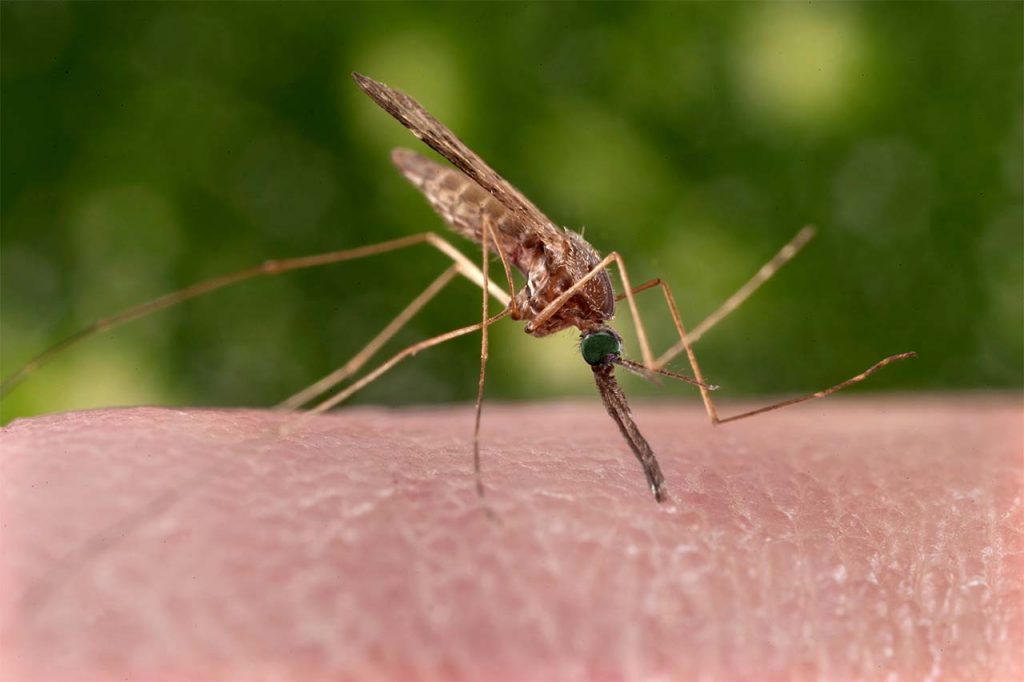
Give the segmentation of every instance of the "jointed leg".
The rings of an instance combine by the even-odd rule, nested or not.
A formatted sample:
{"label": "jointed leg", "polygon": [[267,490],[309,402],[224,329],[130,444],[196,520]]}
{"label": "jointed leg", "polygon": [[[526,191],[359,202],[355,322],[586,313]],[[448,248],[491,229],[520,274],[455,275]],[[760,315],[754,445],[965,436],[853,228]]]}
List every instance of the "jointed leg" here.
{"label": "jointed leg", "polygon": [[[736,309],[785,264],[794,257],[815,234],[815,227],[805,226],[771,259],[744,285],[688,334],[685,341],[693,344],[715,325]],[[682,339],[657,359],[654,366],[659,368],[663,367],[686,348]]]}
{"label": "jointed leg", "polygon": [[[686,341],[692,344],[696,342],[715,325],[736,309],[744,302],[785,264],[794,257],[815,234],[815,227],[805,226],[771,259],[745,284],[691,331],[686,335]],[[659,357],[655,362],[655,367],[660,369],[685,349],[683,342],[679,341]],[[657,287],[664,287],[663,279],[657,278],[640,284],[632,290],[633,295]],[[627,294],[620,294],[614,299],[618,302],[627,298]]]}
{"label": "jointed leg", "polygon": [[[482,295],[481,342],[478,388],[475,405],[475,415],[473,441],[473,457],[475,484],[478,498],[482,499],[485,492],[482,479],[480,449],[480,429],[482,413],[482,403],[485,385],[486,367],[488,356],[488,305],[489,301],[488,288],[488,265],[489,261],[488,242],[491,238],[489,218],[485,215],[481,223],[481,245],[482,249],[481,270],[483,277]],[[500,248],[495,244],[504,264],[505,260]],[[506,264],[506,274],[511,284],[511,276]]]}
{"label": "jointed leg", "polygon": [[[798,253],[803,246],[815,235],[815,227],[806,225],[742,287],[702,322],[691,332],[687,333],[684,327],[674,298],[668,285],[660,278],[647,282],[632,290],[633,295],[655,287],[660,287],[671,315],[680,339],[677,343],[659,357],[651,366],[656,369],[661,369],[673,358],[685,350],[695,378],[700,382],[699,389],[710,420],[716,424],[721,422],[693,350],[691,346],[716,324],[737,308],[755,291]],[[617,301],[627,298],[628,293],[617,296]]]}
{"label": "jointed leg", "polygon": [[[548,319],[587,282],[612,263],[616,262],[625,287],[624,296],[629,302],[639,341],[645,356],[644,363],[646,367],[657,370],[661,366],[646,359],[651,355],[635,302],[635,294],[657,286],[661,287],[680,338],[679,344],[686,352],[699,385],[706,410],[713,424],[729,422],[813,399],[824,397],[863,380],[887,365],[897,361],[916,357],[916,353],[903,353],[885,358],[857,376],[827,389],[801,397],[777,403],[745,413],[724,419],[719,418],[691,346],[690,339],[693,335],[687,335],[674,299],[668,286],[662,280],[654,280],[643,285],[635,290],[630,286],[621,257],[614,251],[539,313],[531,323],[538,326]],[[701,325],[703,333],[735,308],[797,252],[800,247],[813,236],[813,228],[808,227],[803,230],[767,264],[760,270],[758,274]]]}
{"label": "jointed leg", "polygon": [[716,419],[714,423],[719,424],[735,421],[770,411],[811,400],[825,397],[854,384],[858,383],[888,365],[901,360],[916,358],[917,354],[913,352],[907,352],[884,358],[863,372],[841,383],[826,389],[807,395],[783,401],[723,419]]}
{"label": "jointed leg", "polygon": [[[261,276],[276,275],[291,271],[352,260],[398,250],[419,244],[426,243],[445,254],[455,262],[461,274],[479,286],[483,284],[482,275],[477,267],[449,243],[433,233],[424,233],[371,245],[311,256],[266,261],[256,266],[211,279],[159,297],[130,308],[122,312],[95,322],[40,354],[7,378],[0,385],[0,396],[5,395],[29,375],[63,351],[94,335],[107,331],[149,314],[228,286]],[[509,295],[494,286],[493,295],[506,306],[510,300]]]}
{"label": "jointed leg", "polygon": [[687,334],[683,326],[677,304],[667,284],[659,279],[642,284],[634,293],[657,287],[661,288],[680,339],[678,343],[685,350],[698,385],[706,410],[711,421],[714,425],[735,421],[752,416],[818,398],[822,398],[863,380],[887,365],[897,361],[916,357],[915,352],[903,353],[885,358],[860,374],[835,386],[807,395],[787,400],[723,419],[718,416],[717,410],[709,391],[692,348],[693,333]]}
{"label": "jointed leg", "polygon": [[[295,409],[336,386],[356,372],[424,306],[450,281],[455,273],[466,275],[468,279],[481,286],[486,280],[486,275],[444,240],[431,233],[425,234],[435,240],[429,242],[455,261],[454,265],[436,279],[431,285],[414,300],[352,359],[343,366],[279,404],[278,408]],[[498,287],[487,287],[488,295],[494,297],[507,306],[510,300],[514,300]],[[506,268],[509,283],[511,288],[512,282],[510,274]]]}
{"label": "jointed leg", "polygon": [[[502,264],[511,301],[507,304],[510,308],[513,319],[520,319],[515,287],[513,281],[509,264],[506,256],[499,241],[493,235],[493,231],[489,216],[483,213],[481,221],[481,233],[483,237],[483,244],[485,245],[484,258],[487,259],[486,244],[489,236],[494,248],[497,253]],[[486,273],[485,266],[481,272]],[[484,280],[487,280],[485,273]]]}
{"label": "jointed leg", "polygon": [[[303,421],[310,416],[322,413],[334,407],[350,397],[374,381],[401,361],[426,349],[479,330],[482,326],[479,322],[441,334],[416,343],[400,351],[372,371],[332,397],[323,401],[308,411],[299,413],[286,427]],[[489,326],[510,314],[508,308],[486,320]]]}
{"label": "jointed leg", "polygon": [[346,364],[279,404],[278,408],[289,410],[298,409],[303,405],[337,385],[355,373],[422,308],[460,272],[458,266],[454,264],[446,270],[404,309],[376,336]]}
{"label": "jointed leg", "polygon": [[611,252],[598,264],[550,303],[529,322],[526,329],[528,332],[537,327],[541,326],[551,317],[570,299],[580,291],[582,287],[604,270],[613,262],[617,264],[619,274],[624,286],[624,295],[628,302],[636,331],[644,366],[653,369],[655,365],[653,355],[648,344],[646,332],[640,317],[633,290],[623,260],[617,252]]}

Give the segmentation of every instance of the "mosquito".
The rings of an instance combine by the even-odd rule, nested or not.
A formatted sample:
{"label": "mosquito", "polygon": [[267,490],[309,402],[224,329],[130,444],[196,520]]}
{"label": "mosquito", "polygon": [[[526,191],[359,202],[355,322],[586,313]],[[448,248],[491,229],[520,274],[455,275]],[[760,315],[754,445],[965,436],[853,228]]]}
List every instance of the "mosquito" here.
{"label": "mosquito", "polygon": [[[319,414],[343,402],[406,358],[461,336],[480,331],[481,343],[473,438],[473,465],[476,493],[482,500],[485,493],[481,468],[480,430],[487,361],[489,327],[505,317],[525,323],[524,332],[539,338],[574,327],[579,331],[579,353],[590,368],[603,404],[640,464],[656,502],[667,498],[664,476],[652,448],[639,429],[614,374],[617,367],[649,379],[662,376],[696,385],[712,425],[727,423],[826,396],[863,380],[891,363],[916,356],[911,352],[886,357],[860,374],[829,388],[725,418],[720,417],[710,394],[716,387],[704,379],[692,347],[706,332],[734,310],[800,250],[814,235],[814,227],[806,226],[733,295],[691,332],[687,332],[669,285],[659,277],[633,287],[623,258],[614,251],[603,257],[579,234],[557,225],[410,96],[356,72],[353,80],[374,102],[454,166],[445,166],[407,149],[394,149],[390,157],[402,174],[421,192],[451,230],[481,246],[479,267],[440,235],[429,232],[356,248],[303,257],[273,260],[178,290],[97,321],[35,357],[0,385],[0,397],[53,357],[89,337],[170,306],[252,278],[347,261],[428,244],[453,262],[348,363],[278,405],[293,411],[330,392],[360,370],[418,311],[459,275],[481,288],[481,321],[422,340],[402,350],[349,385],[300,415]],[[654,356],[635,300],[638,293],[660,289],[680,339],[659,357]],[[641,361],[625,358],[622,338],[611,325],[616,303],[626,299],[641,355]],[[666,364],[685,351],[693,377],[666,370]],[[508,291],[491,281],[488,264],[495,255],[500,261]],[[615,295],[609,268],[615,266],[624,293]],[[515,268],[526,280],[516,292],[511,269]],[[491,316],[488,303],[493,298],[504,308]]]}

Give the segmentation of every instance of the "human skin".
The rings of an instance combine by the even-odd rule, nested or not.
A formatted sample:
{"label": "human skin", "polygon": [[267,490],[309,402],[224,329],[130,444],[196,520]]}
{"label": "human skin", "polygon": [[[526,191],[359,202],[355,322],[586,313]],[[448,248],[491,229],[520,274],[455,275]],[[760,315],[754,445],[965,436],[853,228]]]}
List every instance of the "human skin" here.
{"label": "human skin", "polygon": [[0,470],[0,678],[24,680],[600,679],[914,679],[1007,680],[1024,678],[1024,510],[1024,409],[1017,397],[826,400],[715,429],[697,405],[638,405],[633,409],[665,472],[670,500],[656,505],[639,467],[599,403],[485,407],[482,437],[487,514],[476,497],[471,474],[472,409],[353,409],[280,427],[293,417],[275,412],[141,408],[74,412],[18,421],[3,430]]}

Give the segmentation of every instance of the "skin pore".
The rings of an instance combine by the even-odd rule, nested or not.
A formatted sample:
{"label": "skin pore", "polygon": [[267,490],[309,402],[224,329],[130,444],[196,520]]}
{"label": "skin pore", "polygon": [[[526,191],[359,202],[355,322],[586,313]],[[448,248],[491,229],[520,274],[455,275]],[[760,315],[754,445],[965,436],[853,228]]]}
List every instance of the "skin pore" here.
{"label": "skin pore", "polygon": [[659,457],[666,481],[667,502],[654,503],[637,463],[598,403],[486,406],[482,432],[483,476],[496,521],[484,514],[474,491],[470,456],[471,408],[390,410],[360,408],[307,420],[299,430],[278,435],[286,415],[263,411],[112,409],[47,416],[16,422],[3,430],[0,450],[3,547],[0,558],[0,677],[7,679],[616,679],[1018,679],[1024,674],[1022,596],[1022,407],[1018,398],[838,398],[714,429],[698,405],[634,404],[634,416]]}

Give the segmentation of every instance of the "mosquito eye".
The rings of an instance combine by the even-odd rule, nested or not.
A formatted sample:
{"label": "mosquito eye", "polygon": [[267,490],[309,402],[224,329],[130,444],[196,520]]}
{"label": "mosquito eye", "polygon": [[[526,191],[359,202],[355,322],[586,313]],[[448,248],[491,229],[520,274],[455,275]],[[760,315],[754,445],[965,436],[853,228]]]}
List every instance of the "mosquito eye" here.
{"label": "mosquito eye", "polygon": [[580,350],[585,361],[591,365],[600,365],[608,355],[613,355],[617,356],[621,354],[621,344],[619,340],[613,333],[606,331],[597,331],[584,336],[581,341]]}

